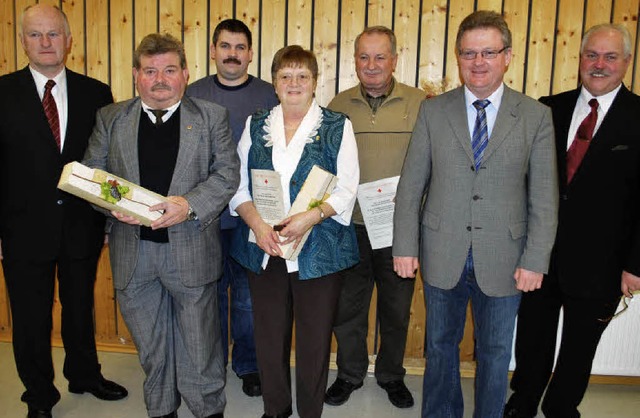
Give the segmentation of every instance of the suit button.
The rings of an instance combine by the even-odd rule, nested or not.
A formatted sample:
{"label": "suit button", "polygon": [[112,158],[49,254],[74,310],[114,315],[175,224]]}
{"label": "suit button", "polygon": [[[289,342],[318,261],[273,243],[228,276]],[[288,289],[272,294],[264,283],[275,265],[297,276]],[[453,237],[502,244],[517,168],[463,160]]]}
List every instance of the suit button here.
{"label": "suit button", "polygon": [[468,226],[466,227],[467,231],[471,231],[472,229],[472,227],[470,226]]}
{"label": "suit button", "polygon": [[473,166],[470,166],[471,171],[475,171],[475,166],[471,165]]}
{"label": "suit button", "polygon": [[567,194],[561,194],[561,200],[566,200],[564,201],[568,200],[568,198]]}
{"label": "suit button", "polygon": [[59,205],[62,205],[63,204],[63,200],[61,198],[59,201],[58,199],[56,203]]}
{"label": "suit button", "polygon": [[476,201],[480,199],[480,196],[479,195],[475,195],[471,198],[475,201]]}

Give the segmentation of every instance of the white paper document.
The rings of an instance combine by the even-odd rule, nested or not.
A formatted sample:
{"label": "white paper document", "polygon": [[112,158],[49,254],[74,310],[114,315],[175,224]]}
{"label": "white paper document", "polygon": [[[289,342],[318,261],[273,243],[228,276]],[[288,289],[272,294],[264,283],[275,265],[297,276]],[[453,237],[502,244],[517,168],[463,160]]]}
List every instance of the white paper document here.
{"label": "white paper document", "polygon": [[367,183],[360,184],[358,188],[358,200],[361,210],[372,249],[380,249],[392,246],[393,234],[393,218],[395,206],[395,196],[400,176],[396,176]]}
{"label": "white paper document", "polygon": [[[276,225],[285,218],[283,198],[283,192],[280,179],[280,174],[273,170],[252,169],[251,174],[253,203],[261,217],[266,223],[272,226]],[[250,229],[249,242],[255,242],[255,236]]]}

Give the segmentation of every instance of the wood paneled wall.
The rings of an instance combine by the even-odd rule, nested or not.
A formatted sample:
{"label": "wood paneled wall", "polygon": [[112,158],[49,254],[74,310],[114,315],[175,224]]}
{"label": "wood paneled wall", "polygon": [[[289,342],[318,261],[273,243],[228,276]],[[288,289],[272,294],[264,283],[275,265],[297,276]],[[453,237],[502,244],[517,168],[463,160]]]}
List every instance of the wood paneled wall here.
{"label": "wood paneled wall", "polygon": [[[513,60],[505,80],[510,86],[535,98],[573,88],[578,85],[578,64],[581,35],[591,25],[606,22],[617,22],[627,26],[633,37],[634,59],[624,82],[636,93],[640,92],[640,55],[637,50],[639,0],[245,0],[43,0],[40,2],[58,5],[68,14],[73,35],[73,45],[67,64],[71,69],[109,83],[117,100],[129,99],[135,94],[131,71],[132,51],[141,38],[151,32],[170,32],[184,41],[192,81],[216,72],[208,53],[211,36],[218,22],[231,16],[245,21],[253,33],[254,60],[249,69],[252,74],[270,81],[270,63],[275,52],[284,45],[296,43],[315,51],[320,69],[317,92],[318,101],[325,106],[336,93],[357,84],[353,58],[353,40],[365,26],[382,24],[391,27],[397,35],[399,55],[396,77],[403,82],[436,93],[460,85],[454,50],[457,27],[464,16],[477,9],[492,9],[504,13],[513,33]],[[131,348],[131,340],[115,306],[106,250],[101,260],[96,289],[96,312],[97,340],[104,346]],[[18,39],[20,12],[35,0],[0,0],[0,74],[15,71],[28,63]],[[421,284],[417,282],[406,354],[407,359],[421,359],[424,339],[424,308]],[[11,329],[4,283],[0,280],[0,338],[7,338]],[[473,351],[471,332],[468,327],[461,353],[462,359],[470,359]],[[59,321],[54,326],[54,340],[59,334]],[[371,326],[370,348],[376,333]],[[372,324],[376,315],[373,308],[370,317]]]}

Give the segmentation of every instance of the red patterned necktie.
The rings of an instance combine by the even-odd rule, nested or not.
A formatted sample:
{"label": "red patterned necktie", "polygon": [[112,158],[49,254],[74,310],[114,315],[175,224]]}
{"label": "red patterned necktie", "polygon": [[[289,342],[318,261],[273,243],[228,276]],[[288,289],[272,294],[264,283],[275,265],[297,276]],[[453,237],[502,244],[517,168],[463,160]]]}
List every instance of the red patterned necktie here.
{"label": "red patterned necktie", "polygon": [[45,86],[45,90],[42,102],[43,103],[44,111],[59,150],[61,149],[60,125],[57,107],[54,98],[52,94],[52,88],[57,84],[52,80],[48,80]]}
{"label": "red patterned necktie", "polygon": [[592,108],[590,112],[581,123],[577,131],[575,138],[570,147],[567,153],[567,183],[570,183],[590,145],[597,120],[598,101],[594,98],[589,101],[589,106]]}

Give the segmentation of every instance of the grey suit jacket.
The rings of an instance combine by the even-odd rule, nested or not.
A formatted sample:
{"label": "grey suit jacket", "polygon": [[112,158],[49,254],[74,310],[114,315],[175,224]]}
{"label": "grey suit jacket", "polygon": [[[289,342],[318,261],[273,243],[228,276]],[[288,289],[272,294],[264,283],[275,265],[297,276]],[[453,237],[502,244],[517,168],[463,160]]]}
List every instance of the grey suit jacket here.
{"label": "grey suit jacket", "polygon": [[556,159],[551,114],[547,107],[505,86],[504,94],[480,169],[475,170],[465,107],[464,88],[459,88],[422,103],[405,160],[396,198],[393,250],[394,256],[420,256],[421,275],[430,285],[445,289],[452,289],[459,282],[468,250],[472,245],[476,279],[482,291],[489,296],[504,296],[517,294],[513,275],[517,267],[546,274],[556,231],[558,199]]}
{"label": "grey suit jacket", "polygon": [[[181,103],[180,118],[180,146],[168,195],[184,196],[199,217],[198,221],[186,221],[169,228],[169,242],[183,284],[190,287],[202,285],[217,280],[222,272],[222,254],[220,240],[219,217],[238,187],[239,181],[239,161],[228,123],[227,111],[216,104],[184,96]],[[105,107],[98,112],[96,123],[83,163],[93,168],[99,168],[138,184],[140,180],[138,157],[138,126],[142,110],[140,98],[137,98]],[[120,290],[126,287],[131,278],[138,258],[140,227],[126,224],[110,218],[110,255],[115,287]]]}

